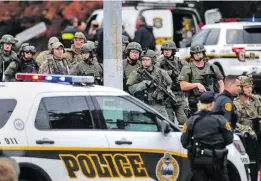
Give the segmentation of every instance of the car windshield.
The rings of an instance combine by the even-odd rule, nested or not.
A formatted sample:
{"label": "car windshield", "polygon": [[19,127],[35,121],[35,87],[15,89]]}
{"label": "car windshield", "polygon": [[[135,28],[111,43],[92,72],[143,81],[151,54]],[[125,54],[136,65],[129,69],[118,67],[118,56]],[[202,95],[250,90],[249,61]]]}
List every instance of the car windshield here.
{"label": "car windshield", "polygon": [[228,29],[227,31],[226,38],[227,44],[261,44],[261,27],[246,27],[248,28],[240,29]]}

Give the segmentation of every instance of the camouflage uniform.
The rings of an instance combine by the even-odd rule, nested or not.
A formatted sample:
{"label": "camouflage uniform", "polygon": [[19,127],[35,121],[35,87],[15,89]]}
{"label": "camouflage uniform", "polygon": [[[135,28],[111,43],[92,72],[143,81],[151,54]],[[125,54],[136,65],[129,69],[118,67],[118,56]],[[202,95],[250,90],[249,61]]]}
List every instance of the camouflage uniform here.
{"label": "camouflage uniform", "polygon": [[124,91],[127,91],[126,84],[127,80],[129,76],[132,71],[137,69],[139,67],[139,63],[138,60],[132,60],[129,58],[129,54],[131,50],[136,50],[140,52],[141,55],[142,49],[142,48],[140,44],[136,42],[132,42],[129,44],[128,45],[126,49],[126,52],[127,58],[123,60],[123,79]]}
{"label": "camouflage uniform", "polygon": [[[259,117],[260,117],[261,113],[261,103],[259,95],[254,95],[253,93],[250,97],[250,103],[248,103],[243,100],[239,97],[238,96],[235,100],[234,98],[234,105],[236,106],[237,112],[238,117],[237,126],[240,131],[246,131],[252,133],[254,132],[250,128],[254,129],[253,121],[256,121],[257,125],[259,125]],[[241,76],[239,77],[241,85],[241,90],[240,94],[246,96],[243,91],[243,86],[251,85],[253,84],[251,76]],[[259,131],[260,130],[259,126],[258,127]]]}
{"label": "camouflage uniform", "polygon": [[7,35],[3,35],[0,41],[1,45],[0,54],[0,81],[5,81],[5,77],[4,72],[12,61],[17,61],[18,59],[16,52],[15,53],[12,49],[10,52],[5,52],[4,50],[3,43],[12,44],[13,47],[17,42],[17,40],[11,35],[5,34]]}
{"label": "camouflage uniform", "polygon": [[[128,37],[123,35],[122,36],[122,45],[125,45],[127,47],[129,43]],[[126,52],[122,52],[123,58],[124,59],[128,58],[127,57]]]}
{"label": "camouflage uniform", "polygon": [[[248,86],[252,86],[253,84],[252,76],[251,75],[249,76],[239,76],[240,83],[241,89],[240,94],[238,98],[234,99],[234,104],[236,108],[237,116],[236,130],[238,130],[242,135],[243,133],[243,143],[246,151],[249,157],[251,163],[250,172],[251,180],[257,180],[259,168],[260,166],[260,145],[259,147],[260,141],[260,124],[261,102],[258,95],[253,95],[252,92],[247,92],[249,93],[244,92],[243,87]],[[249,102],[246,101],[248,100]]]}
{"label": "camouflage uniform", "polygon": [[[169,75],[172,79],[173,83],[172,84],[172,91],[174,94],[176,98],[176,103],[171,102],[173,101],[168,101],[166,104],[166,109],[168,113],[170,120],[174,122],[176,114],[177,119],[180,124],[184,124],[187,119],[187,116],[184,109],[188,109],[188,105],[186,103],[185,96],[183,91],[181,91],[178,79],[178,77],[183,66],[189,64],[185,61],[181,60],[177,57],[175,56],[176,50],[176,46],[174,42],[172,41],[167,41],[163,43],[161,49],[162,53],[162,55],[164,50],[172,50],[172,55],[169,57],[163,57],[157,62],[156,66],[165,70],[166,70]],[[175,116],[174,114],[175,111]]]}
{"label": "camouflage uniform", "polygon": [[[188,63],[190,64],[184,66],[181,71],[179,77],[179,81],[183,81],[191,83],[201,83],[206,89],[206,91],[210,91],[213,92],[218,93],[218,90],[216,89],[217,85],[216,85],[219,80],[223,80],[223,78],[224,78],[219,69],[216,65],[211,64],[207,62],[204,62],[204,67],[200,68],[196,66],[193,62]],[[197,105],[199,97],[201,93],[198,88],[195,88],[188,91],[186,91],[186,95],[188,98],[189,106],[192,112],[193,113],[197,111]],[[201,52],[205,52],[205,49],[203,45],[199,44],[200,45],[192,45],[190,51],[191,55],[195,53]]]}
{"label": "camouflage uniform", "polygon": [[52,49],[51,54],[48,55],[46,60],[41,64],[39,71],[40,74],[56,74],[67,75],[69,71],[69,68],[67,62],[64,60],[63,59],[54,57],[53,53],[53,49],[55,48],[59,48],[60,47],[64,48],[63,44],[59,42],[57,42],[52,45]]}
{"label": "camouflage uniform", "polygon": [[[65,53],[63,54],[62,58],[67,61],[70,69],[79,62],[83,60],[82,55],[81,57],[81,52],[80,50],[76,50],[73,44],[72,47],[68,49],[65,49]],[[86,38],[84,34],[81,32],[76,32],[74,36],[74,38],[83,39],[85,43],[86,42]]]}
{"label": "camouflage uniform", "polygon": [[88,57],[88,58],[79,62],[71,69],[70,70],[69,74],[72,75],[90,75],[95,77],[95,84],[103,85],[103,69],[102,65],[95,61],[93,59],[94,44],[93,44],[90,42],[87,43],[85,43],[81,48],[81,53],[83,56],[83,58],[86,53]]}
{"label": "camouflage uniform", "polygon": [[165,97],[165,93],[159,90],[158,89],[151,81],[147,76],[142,73],[144,70],[148,71],[153,78],[158,80],[158,81],[162,82],[166,85],[166,89],[171,92],[170,88],[172,83],[172,81],[167,72],[154,66],[153,64],[155,63],[156,59],[156,54],[155,52],[151,50],[147,50],[142,56],[143,57],[151,57],[152,61],[152,63],[150,67],[149,68],[145,68],[141,65],[137,70],[132,71],[128,78],[127,83],[128,89],[130,93],[131,94],[149,105],[163,115],[168,118],[168,115],[165,108],[164,101]]}
{"label": "camouflage uniform", "polygon": [[37,61],[38,65],[41,65],[45,59],[46,60],[47,60],[47,56],[52,52],[49,51],[51,51],[51,47],[53,43],[58,42],[59,42],[59,39],[56,37],[51,37],[48,42],[48,48],[49,50],[47,50],[40,52],[36,59],[36,63]]}
{"label": "camouflage uniform", "polygon": [[16,81],[15,76],[16,73],[38,73],[39,66],[38,65],[34,59],[26,60],[24,57],[23,52],[31,52],[33,56],[36,52],[36,51],[35,47],[30,45],[27,43],[26,43],[22,45],[19,51],[19,60],[15,60],[11,62],[5,71],[6,82],[7,81]]}

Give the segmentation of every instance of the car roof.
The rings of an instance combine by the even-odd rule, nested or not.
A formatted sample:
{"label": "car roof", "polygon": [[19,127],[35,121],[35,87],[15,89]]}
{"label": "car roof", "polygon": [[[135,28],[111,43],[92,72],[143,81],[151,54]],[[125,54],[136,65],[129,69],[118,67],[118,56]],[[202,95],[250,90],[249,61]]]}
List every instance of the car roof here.
{"label": "car roof", "polygon": [[245,26],[261,26],[261,22],[221,22],[223,23],[208,24],[202,27],[202,29],[215,28],[230,29],[242,29],[244,25]]}
{"label": "car roof", "polygon": [[24,95],[30,93],[30,95],[35,96],[40,93],[64,92],[101,92],[113,94],[121,96],[125,95],[129,95],[129,94],[119,89],[104,86],[92,85],[82,86],[78,86],[74,85],[57,83],[39,82],[6,82],[0,84],[0,98],[11,97],[9,96],[14,96],[16,97],[20,95]]}

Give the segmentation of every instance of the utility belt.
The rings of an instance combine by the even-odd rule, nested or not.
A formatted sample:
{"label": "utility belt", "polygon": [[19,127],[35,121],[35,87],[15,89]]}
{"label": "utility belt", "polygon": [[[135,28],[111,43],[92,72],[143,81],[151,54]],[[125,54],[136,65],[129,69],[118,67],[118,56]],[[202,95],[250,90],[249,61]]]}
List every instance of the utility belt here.
{"label": "utility belt", "polygon": [[161,104],[165,103],[161,100],[144,100],[145,103],[149,105]]}
{"label": "utility belt", "polygon": [[208,164],[210,165],[221,164],[225,166],[227,162],[227,158],[228,150],[225,148],[219,149],[221,148],[212,148],[208,147],[208,148],[205,147],[201,144],[197,142],[194,144],[189,149],[189,160],[190,160],[192,165],[204,165]]}

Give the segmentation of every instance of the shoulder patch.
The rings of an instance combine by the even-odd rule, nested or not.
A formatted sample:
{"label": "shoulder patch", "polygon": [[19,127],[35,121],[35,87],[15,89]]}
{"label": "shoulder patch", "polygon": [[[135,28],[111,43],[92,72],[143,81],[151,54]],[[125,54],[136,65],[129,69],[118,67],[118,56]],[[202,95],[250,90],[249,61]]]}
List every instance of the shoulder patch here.
{"label": "shoulder patch", "polygon": [[187,132],[187,127],[188,129],[186,122],[183,126],[182,132],[184,133]]}
{"label": "shoulder patch", "polygon": [[232,104],[230,103],[226,103],[225,106],[225,110],[230,111],[232,110]]}
{"label": "shoulder patch", "polygon": [[232,129],[229,122],[227,121],[226,120],[225,127],[226,129],[230,131],[232,131]]}

